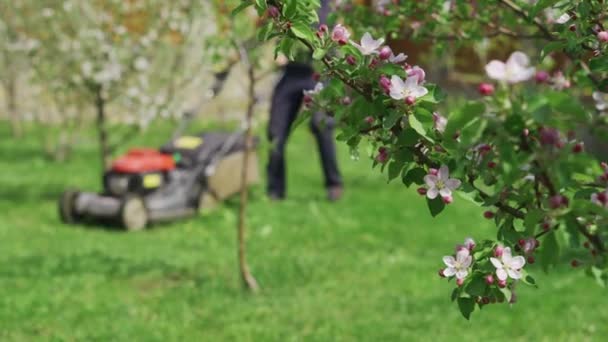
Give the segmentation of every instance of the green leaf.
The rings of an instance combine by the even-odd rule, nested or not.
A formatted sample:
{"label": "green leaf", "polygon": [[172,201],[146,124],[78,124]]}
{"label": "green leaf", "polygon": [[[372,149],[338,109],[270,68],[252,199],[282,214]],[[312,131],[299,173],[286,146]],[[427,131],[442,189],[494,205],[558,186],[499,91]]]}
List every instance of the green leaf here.
{"label": "green leaf", "polygon": [[315,49],[313,53],[313,59],[317,60],[321,60],[326,54],[328,52],[324,49]]}
{"label": "green leaf", "polygon": [[274,23],[270,20],[269,22],[258,30],[257,35],[257,39],[260,41],[264,41],[268,40],[269,37],[272,32],[273,27]]}
{"label": "green leaf", "polygon": [[483,274],[476,272],[473,277],[472,279],[465,288],[465,291],[470,295],[474,297],[479,296],[483,296],[485,293],[487,286]]}
{"label": "green leaf", "polygon": [[403,169],[404,163],[403,161],[394,160],[389,164],[388,169],[388,180],[389,182],[396,178],[396,177],[400,175],[401,170]]}
{"label": "green leaf", "polygon": [[427,198],[427,206],[432,216],[432,217],[436,217],[438,215],[444,210],[445,206],[445,204],[440,196],[439,196],[434,199],[431,199],[433,200]]}
{"label": "green leaf", "polygon": [[293,34],[297,37],[308,41],[312,41],[313,34],[311,28],[304,23],[302,22],[294,22],[291,27],[290,29]]}
{"label": "green leaf", "polygon": [[267,9],[267,5],[265,0],[255,0],[256,7],[258,11],[258,13],[262,13]]}
{"label": "green leaf", "polygon": [[549,267],[555,265],[559,260],[559,247],[555,232],[550,233],[545,235],[542,241],[539,254],[540,263],[544,271],[548,271]]}
{"label": "green leaf", "polygon": [[526,235],[532,235],[537,227],[544,216],[544,212],[539,209],[535,209],[537,210],[532,210],[527,213],[524,219],[524,225],[526,228]]}
{"label": "green leaf", "polygon": [[526,284],[536,287],[538,287],[535,280],[532,276],[528,275],[526,275],[526,276],[522,278],[523,282]]}
{"label": "green leaf", "polygon": [[402,180],[404,184],[408,187],[413,183],[418,184],[420,184],[419,185],[424,183],[424,176],[426,175],[426,171],[422,168],[418,167],[419,168],[414,168],[404,174]]}
{"label": "green leaf", "polygon": [[602,56],[604,57],[600,57],[592,59],[589,63],[589,65],[590,69],[594,72],[608,72],[608,56]]}
{"label": "green leaf", "polygon": [[288,18],[291,19],[296,16],[297,10],[297,0],[286,0],[284,5],[283,8],[283,15]]}
{"label": "green leaf", "polygon": [[[484,114],[485,110],[485,105],[480,102],[469,102],[461,108],[453,112],[449,115],[444,136],[448,137],[452,137],[457,131],[461,130]],[[445,141],[453,141],[452,139],[448,139]]]}
{"label": "green leaf", "polygon": [[559,41],[555,41],[557,42],[551,42],[545,45],[541,51],[540,57],[540,61],[544,60],[544,58],[553,52],[559,50],[561,50],[567,46],[567,43]]}
{"label": "green leaf", "polygon": [[426,138],[426,130],[421,122],[413,115],[409,115],[408,118],[409,123],[411,128],[413,129],[422,136]]}
{"label": "green leaf", "polygon": [[558,0],[539,0],[529,13],[529,16],[533,18],[540,12],[547,8],[548,8],[552,6],[558,2]]}
{"label": "green leaf", "polygon": [[512,293],[510,289],[505,287],[506,288],[499,288],[500,291],[505,297],[506,302],[510,302],[512,298]]}
{"label": "green leaf", "polygon": [[397,144],[399,146],[413,146],[417,143],[420,138],[420,135],[413,129],[408,127],[402,131],[398,137]]}
{"label": "green leaf", "polygon": [[458,306],[462,315],[468,320],[470,319],[470,314],[474,311],[475,305],[475,300],[472,298],[465,298],[461,297],[457,299],[458,305]]}
{"label": "green leaf", "polygon": [[242,11],[247,8],[251,6],[253,4],[249,1],[243,1],[241,4],[231,11],[231,16],[235,16]]}
{"label": "green leaf", "polygon": [[392,128],[403,116],[400,112],[396,111],[390,111],[387,116],[384,117],[382,121],[382,125],[384,129],[388,130]]}

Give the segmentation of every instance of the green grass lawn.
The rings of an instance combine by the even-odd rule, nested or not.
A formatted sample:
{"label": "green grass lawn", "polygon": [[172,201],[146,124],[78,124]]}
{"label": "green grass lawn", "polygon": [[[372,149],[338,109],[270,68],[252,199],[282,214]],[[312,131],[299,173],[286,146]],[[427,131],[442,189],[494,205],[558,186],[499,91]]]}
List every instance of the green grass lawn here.
{"label": "green grass lawn", "polygon": [[[480,240],[495,233],[490,223],[482,218],[482,210],[458,198],[439,219],[430,218],[423,199],[397,182],[387,185],[382,175],[370,169],[369,160],[352,161],[341,146],[340,157],[346,184],[345,199],[333,205],[325,201],[315,142],[303,126],[290,141],[288,153],[289,199],[277,204],[265,199],[262,186],[253,188],[249,212],[249,263],[263,290],[258,296],[242,292],[237,271],[235,241],[236,201],[230,201],[211,215],[155,227],[141,233],[126,233],[113,230],[63,225],[58,218],[56,200],[64,188],[71,186],[95,190],[101,186],[95,140],[80,139],[70,163],[55,163],[42,158],[37,139],[11,140],[5,124],[0,128],[0,341],[56,340],[185,341],[430,341],[473,340],[570,341],[604,340],[608,334],[608,295],[582,272],[569,271],[567,264],[546,276],[536,267],[529,267],[540,285],[539,290],[520,286],[517,305],[494,305],[475,312],[471,321],[464,320],[448,296],[453,285],[437,277],[442,258],[468,235]],[[169,129],[154,129],[133,144],[160,145],[169,135]]]}

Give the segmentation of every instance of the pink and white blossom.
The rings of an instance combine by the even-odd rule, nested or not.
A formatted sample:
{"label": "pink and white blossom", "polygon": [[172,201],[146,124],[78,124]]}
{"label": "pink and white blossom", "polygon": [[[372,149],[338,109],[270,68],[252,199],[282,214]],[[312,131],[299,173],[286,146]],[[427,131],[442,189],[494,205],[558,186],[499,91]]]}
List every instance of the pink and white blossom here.
{"label": "pink and white blossom", "polygon": [[305,90],[303,91],[304,95],[309,96],[313,96],[318,94],[324,89],[324,85],[320,82],[318,82],[312,90]]}
{"label": "pink and white blossom", "polygon": [[423,86],[419,85],[417,77],[408,77],[405,81],[398,76],[393,75],[391,79],[390,93],[389,94],[392,98],[396,100],[400,100],[404,99],[408,97],[412,97],[415,99],[423,96],[427,94],[428,90]]}
{"label": "pink and white blossom", "polygon": [[334,42],[337,42],[341,44],[345,44],[348,40],[350,37],[350,33],[343,25],[339,24],[338,24],[336,25],[335,25],[332,31],[331,38]]}
{"label": "pink and white blossom", "polygon": [[522,52],[517,51],[512,53],[508,60],[505,62],[494,60],[486,65],[485,69],[488,76],[493,79],[513,84],[529,80],[531,78],[535,76],[535,68],[530,66],[530,61],[527,55]]}
{"label": "pink and white blossom", "polygon": [[493,257],[489,259],[496,269],[496,274],[498,279],[505,282],[509,277],[516,280],[522,278],[521,270],[525,264],[525,258],[522,256],[512,256],[510,247],[505,247],[502,252],[502,255],[500,259]]}
{"label": "pink and white blossom", "polygon": [[447,268],[443,270],[443,275],[446,277],[456,276],[457,279],[464,279],[468,275],[469,271],[468,269],[471,265],[472,261],[472,257],[468,249],[461,249],[456,253],[456,257],[452,256],[444,256],[443,261],[447,267]]}
{"label": "pink and white blossom", "polygon": [[424,70],[418,66],[415,66],[407,70],[408,79],[409,78],[414,77],[418,79],[418,84],[423,84],[425,81],[425,77],[426,75]]}
{"label": "pink and white blossom", "polygon": [[431,173],[427,174],[424,178],[424,180],[428,188],[427,194],[427,198],[431,199],[435,199],[439,195],[444,198],[452,196],[452,192],[456,189],[461,185],[461,181],[457,179],[453,178],[449,178],[449,169],[446,165],[442,165],[440,169],[438,170],[436,175]]}
{"label": "pink and white blossom", "polygon": [[351,41],[351,44],[355,46],[363,55],[368,55],[377,54],[380,47],[384,42],[384,38],[380,38],[376,40],[374,40],[370,33],[366,32],[363,36],[361,40],[361,44],[357,44],[356,42]]}
{"label": "pink and white blossom", "polygon": [[402,53],[397,54],[399,55],[394,55],[394,53],[393,52],[389,58],[389,62],[396,64],[404,62],[408,57],[408,56]]}
{"label": "pink and white blossom", "polygon": [[552,84],[552,87],[557,90],[563,90],[569,88],[570,88],[571,84],[570,80],[567,79],[561,71],[557,71],[551,80]]}
{"label": "pink and white blossom", "polygon": [[594,92],[592,96],[595,101],[596,105],[595,105],[597,110],[602,111],[607,110],[608,108],[608,93],[604,93],[596,91],[597,92]]}
{"label": "pink and white blossom", "polygon": [[443,133],[445,130],[448,122],[447,118],[443,117],[443,116],[436,112],[434,112],[433,115],[434,127],[438,132]]}
{"label": "pink and white blossom", "polygon": [[595,204],[608,209],[608,189],[605,190],[605,191],[597,193],[592,194],[591,197],[591,202]]}
{"label": "pink and white blossom", "polygon": [[564,24],[571,20],[571,16],[567,13],[563,13],[559,18],[554,21],[558,24]]}

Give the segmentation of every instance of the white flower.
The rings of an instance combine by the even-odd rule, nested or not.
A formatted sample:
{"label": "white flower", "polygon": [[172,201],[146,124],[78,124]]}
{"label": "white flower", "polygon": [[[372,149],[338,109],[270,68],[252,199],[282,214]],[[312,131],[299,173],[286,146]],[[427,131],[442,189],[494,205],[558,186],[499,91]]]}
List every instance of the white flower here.
{"label": "white flower", "polygon": [[367,31],[363,36],[361,40],[361,44],[360,45],[352,41],[351,40],[351,44],[355,46],[363,55],[369,55],[378,53],[377,51],[384,42],[384,38],[380,38],[375,41]]}
{"label": "white flower", "polygon": [[428,90],[424,87],[418,84],[418,77],[408,77],[404,82],[399,76],[393,75],[391,79],[390,91],[390,95],[393,99],[400,100],[404,99],[409,96],[416,98],[422,97],[428,93]]}
{"label": "white flower", "polygon": [[402,53],[397,54],[399,55],[393,55],[395,54],[391,52],[391,57],[390,55],[389,60],[390,62],[395,64],[403,62],[408,58],[408,56]]}
{"label": "white flower", "polygon": [[434,112],[433,115],[434,127],[438,132],[442,133],[444,132],[447,125],[448,119],[436,112]]}
{"label": "white flower", "polygon": [[324,88],[323,84],[320,82],[318,82],[312,90],[304,90],[304,95],[312,96],[320,93]]}
{"label": "white flower", "polygon": [[608,189],[605,190],[605,191],[597,193],[593,193],[591,196],[591,202],[597,205],[608,209]]}
{"label": "white flower", "polygon": [[460,249],[456,254],[456,259],[452,256],[444,256],[443,261],[447,267],[447,268],[443,270],[443,275],[447,277],[453,276],[455,275],[457,279],[464,279],[469,273],[468,269],[472,262],[472,257],[470,254],[468,249]]}
{"label": "white flower", "polygon": [[593,94],[593,98],[595,101],[597,110],[602,111],[608,109],[608,93],[604,93],[595,91]]}
{"label": "white flower", "polygon": [[436,174],[429,174],[424,177],[424,180],[429,189],[428,189],[426,194],[429,199],[435,199],[439,194],[443,197],[448,197],[452,195],[452,191],[456,189],[461,185],[461,181],[453,178],[449,178],[449,170],[446,165],[442,165]]}
{"label": "white flower", "polygon": [[148,61],[145,57],[140,56],[136,58],[134,62],[134,66],[137,71],[142,71],[146,70],[149,66],[149,62]]}
{"label": "white flower", "polygon": [[487,64],[485,68],[488,76],[493,79],[510,83],[516,83],[529,80],[531,78],[535,75],[535,67],[529,67],[530,61],[527,55],[522,52],[517,51],[512,53],[506,63],[496,60],[494,60]]}
{"label": "white flower", "polygon": [[520,269],[525,265],[525,260],[523,256],[517,256],[513,257],[511,253],[511,249],[507,247],[503,249],[503,253],[500,260],[494,257],[490,258],[491,263],[493,264],[496,269],[496,274],[499,280],[506,281],[509,277],[513,279],[519,279],[522,277]]}
{"label": "white flower", "polygon": [[561,90],[565,89],[570,88],[571,84],[571,83],[564,75],[561,71],[557,71],[551,81],[552,81],[552,87],[557,90]]}
{"label": "white flower", "polygon": [[559,24],[564,24],[570,20],[571,18],[571,16],[569,14],[565,13],[561,15],[555,22]]}

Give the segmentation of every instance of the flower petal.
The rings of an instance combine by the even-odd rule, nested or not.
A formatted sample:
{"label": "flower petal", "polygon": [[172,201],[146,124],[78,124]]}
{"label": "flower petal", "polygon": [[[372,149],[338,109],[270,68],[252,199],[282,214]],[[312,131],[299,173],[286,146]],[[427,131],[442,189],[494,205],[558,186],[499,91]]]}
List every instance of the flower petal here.
{"label": "flower petal", "polygon": [[447,277],[450,277],[456,274],[456,269],[452,267],[449,267],[443,270],[443,275]]}
{"label": "flower petal", "polygon": [[439,192],[442,197],[447,197],[452,195],[452,191],[449,188],[445,187],[441,189],[440,190]]}
{"label": "flower petal", "polygon": [[485,69],[488,76],[493,79],[499,80],[501,81],[506,79],[506,67],[505,63],[502,62],[497,60],[492,61],[486,65]]}
{"label": "flower petal", "polygon": [[497,269],[496,272],[497,278],[502,281],[507,280],[508,276],[507,271],[503,269]]}
{"label": "flower petal", "polygon": [[466,257],[462,263],[462,266],[468,268],[472,263],[472,256],[470,255]]}
{"label": "flower petal", "polygon": [[520,279],[522,276],[520,271],[518,270],[511,269],[507,269],[508,276],[513,279]]}
{"label": "flower petal", "polygon": [[434,187],[437,182],[438,179],[436,175],[426,175],[425,177],[424,175],[424,180],[427,186],[432,187]]}
{"label": "flower petal", "polygon": [[427,198],[431,199],[431,200],[436,198],[437,197],[439,192],[437,188],[435,187],[430,187],[432,188],[428,189],[426,194],[427,196]]}
{"label": "flower petal", "polygon": [[530,65],[530,61],[528,56],[524,53],[519,51],[514,51],[510,56],[506,63],[506,65],[507,69],[515,67],[519,67],[524,68],[529,66]]}
{"label": "flower petal", "polygon": [[508,264],[506,263],[512,259],[512,255],[510,247],[505,247],[503,250],[502,259],[503,263]]}
{"label": "flower petal", "polygon": [[444,181],[444,182],[448,180],[449,178],[449,169],[447,165],[442,165],[438,171],[438,178]]}
{"label": "flower petal", "polygon": [[459,279],[464,279],[468,274],[468,270],[466,269],[459,269],[456,273],[456,278]]}
{"label": "flower petal", "polygon": [[502,269],[503,268],[503,264],[502,263],[499,259],[492,257],[491,256],[490,260],[494,267],[498,269]]}
{"label": "flower petal", "polygon": [[525,264],[525,260],[523,256],[516,256],[512,258],[509,264],[509,267],[518,270],[516,269],[521,269]]}
{"label": "flower petal", "polygon": [[455,259],[453,256],[444,256],[443,259],[444,264],[449,267],[454,267],[455,265],[456,260]]}
{"label": "flower petal", "polygon": [[426,87],[422,86],[417,86],[411,90],[410,94],[416,98],[419,98],[427,94],[428,93],[428,89]]}
{"label": "flower petal", "polygon": [[451,178],[453,179],[448,179],[445,183],[446,187],[447,187],[452,190],[454,190],[461,186],[461,181],[457,179]]}

